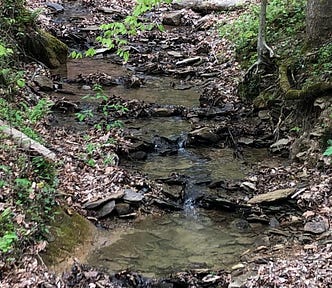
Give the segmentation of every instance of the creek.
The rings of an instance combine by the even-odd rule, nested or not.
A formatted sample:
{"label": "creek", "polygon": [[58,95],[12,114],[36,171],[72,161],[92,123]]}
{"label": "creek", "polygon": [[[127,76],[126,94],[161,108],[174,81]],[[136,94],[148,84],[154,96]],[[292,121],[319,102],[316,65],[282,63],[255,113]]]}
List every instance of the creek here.
{"label": "creek", "polygon": [[[212,182],[243,179],[251,170],[254,164],[267,158],[267,151],[260,149],[243,150],[243,159],[234,158],[232,149],[225,147],[203,147],[187,148],[185,144],[187,135],[191,129],[189,121],[177,116],[124,120],[125,127],[135,136],[145,141],[155,143],[155,150],[148,154],[145,160],[121,160],[120,165],[130,170],[136,170],[154,180],[158,181],[174,175],[179,175],[185,178],[185,187],[171,186],[166,187],[172,197],[183,197],[183,211],[161,215],[151,215],[136,221],[128,227],[124,227],[107,230],[100,229],[86,259],[87,264],[104,268],[112,272],[128,269],[140,272],[144,275],[154,277],[162,277],[181,270],[197,268],[222,269],[229,269],[240,261],[240,257],[247,249],[259,246],[260,239],[265,227],[260,224],[250,224],[238,215],[227,212],[208,210],[197,207],[196,202],[201,196],[220,192],[210,188],[208,184]],[[105,91],[110,95],[115,95],[128,99],[139,99],[160,104],[179,105],[190,107],[197,107],[199,94],[195,89],[175,90],[170,83],[178,83],[179,80],[168,77],[148,77],[143,88],[135,89],[127,89],[122,84]],[[98,66],[91,60],[84,60],[78,65],[74,60],[68,63],[68,78],[76,78],[82,70],[88,73],[97,69],[111,75],[121,76],[125,71],[105,61],[98,60]],[[82,106],[95,104],[81,98],[88,93],[78,85],[70,85],[71,95],[58,93],[57,98],[62,97],[69,101],[80,101]],[[57,125],[68,125],[81,131],[87,128],[73,120],[73,114],[57,114]],[[157,140],[166,139],[175,145],[175,153],[160,154]]]}

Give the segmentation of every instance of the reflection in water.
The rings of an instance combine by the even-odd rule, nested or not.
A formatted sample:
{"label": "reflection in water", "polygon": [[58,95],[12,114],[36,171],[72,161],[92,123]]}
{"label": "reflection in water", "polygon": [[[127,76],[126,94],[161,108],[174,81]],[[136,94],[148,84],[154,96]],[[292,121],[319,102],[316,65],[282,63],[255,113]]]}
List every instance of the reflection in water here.
{"label": "reflection in water", "polygon": [[[113,272],[128,268],[142,273],[149,276],[166,276],[173,272],[191,268],[211,268],[215,269],[228,268],[232,265],[238,263],[241,253],[250,245],[254,245],[256,232],[241,233],[231,226],[230,222],[225,220],[232,216],[214,212],[213,216],[196,209],[196,213],[179,213],[160,217],[150,216],[140,222],[135,224],[133,228],[126,231],[116,231],[108,232],[120,238],[110,245],[91,252],[88,258],[88,264],[103,267]],[[115,237],[111,235],[108,237]]]}

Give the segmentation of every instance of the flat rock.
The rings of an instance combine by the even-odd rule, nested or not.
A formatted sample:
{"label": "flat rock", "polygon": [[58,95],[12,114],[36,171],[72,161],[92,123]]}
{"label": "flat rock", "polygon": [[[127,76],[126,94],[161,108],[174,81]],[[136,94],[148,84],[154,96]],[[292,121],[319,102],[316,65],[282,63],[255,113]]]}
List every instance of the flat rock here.
{"label": "flat rock", "polygon": [[37,75],[36,77],[35,75],[34,81],[39,87],[41,91],[45,91],[45,92],[54,90],[53,81],[49,78],[47,76],[41,75]]}
{"label": "flat rock", "polygon": [[250,199],[247,203],[249,204],[253,204],[268,203],[273,202],[287,198],[292,195],[295,191],[297,189],[293,188],[288,188],[284,189],[281,189],[266,193],[254,196],[254,197]]}
{"label": "flat rock", "polygon": [[196,138],[198,141],[202,141],[206,142],[215,143],[219,141],[219,137],[208,127],[203,127],[190,132],[189,135],[190,139],[193,140],[194,143]]}
{"label": "flat rock", "polygon": [[144,196],[143,194],[139,193],[136,192],[130,189],[125,189],[124,194],[123,200],[130,202],[139,202],[143,200]]}
{"label": "flat rock", "polygon": [[125,195],[125,192],[121,191],[116,193],[115,193],[107,197],[94,201],[88,202],[84,204],[83,208],[88,209],[94,209],[108,202],[113,200],[120,199]]}
{"label": "flat rock", "polygon": [[290,147],[291,141],[292,140],[287,138],[283,138],[279,140],[271,145],[270,148],[271,152],[272,152],[276,153],[282,151],[284,149],[289,149]]}
{"label": "flat rock", "polygon": [[100,208],[97,212],[97,216],[98,218],[102,218],[106,216],[112,212],[114,210],[115,206],[115,201],[113,200],[109,202],[108,202]]}

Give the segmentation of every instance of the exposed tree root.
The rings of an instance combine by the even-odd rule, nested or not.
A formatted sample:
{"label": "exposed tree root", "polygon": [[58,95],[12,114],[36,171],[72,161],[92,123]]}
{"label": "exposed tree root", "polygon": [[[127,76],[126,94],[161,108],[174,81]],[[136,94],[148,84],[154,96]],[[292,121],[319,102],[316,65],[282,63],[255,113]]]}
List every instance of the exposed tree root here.
{"label": "exposed tree root", "polygon": [[289,82],[287,74],[288,65],[284,64],[279,67],[279,84],[281,89],[284,94],[284,100],[302,100],[306,101],[313,100],[321,96],[325,96],[329,93],[332,93],[332,82],[321,82],[313,84],[308,87],[300,89],[292,89],[291,85]]}

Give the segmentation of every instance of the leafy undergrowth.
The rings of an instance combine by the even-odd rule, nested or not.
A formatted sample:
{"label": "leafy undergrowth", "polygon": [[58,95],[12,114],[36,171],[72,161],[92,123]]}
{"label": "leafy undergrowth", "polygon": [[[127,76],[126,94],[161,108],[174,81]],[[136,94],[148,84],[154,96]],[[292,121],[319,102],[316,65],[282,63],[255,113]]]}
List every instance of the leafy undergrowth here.
{"label": "leafy undergrowth", "polygon": [[[272,47],[276,53],[282,57],[296,54],[298,55],[302,52],[297,48],[297,43],[303,39],[305,28],[305,0],[295,0],[287,1],[274,0],[268,1],[267,14],[267,34],[266,36],[268,45]],[[246,12],[241,15],[233,22],[220,27],[220,35],[232,41],[236,46],[237,57],[244,67],[247,68],[257,60],[256,50],[257,42],[259,19],[260,4],[252,4]]]}
{"label": "leafy undergrowth", "polygon": [[1,163],[0,168],[0,254],[1,258],[0,267],[5,270],[21,258],[25,252],[26,247],[32,245],[37,245],[43,241],[48,232],[47,223],[51,220],[54,215],[53,210],[56,204],[54,195],[57,181],[55,168],[53,164],[48,162],[41,157],[29,153],[17,147],[15,143],[5,135],[0,134],[1,139],[0,152]]}

